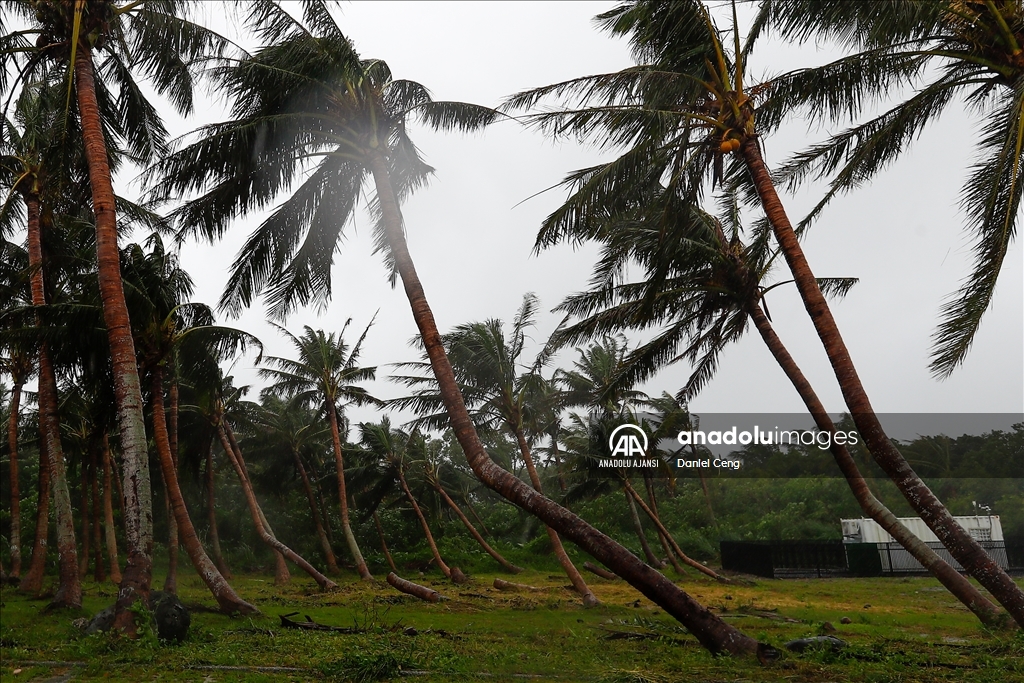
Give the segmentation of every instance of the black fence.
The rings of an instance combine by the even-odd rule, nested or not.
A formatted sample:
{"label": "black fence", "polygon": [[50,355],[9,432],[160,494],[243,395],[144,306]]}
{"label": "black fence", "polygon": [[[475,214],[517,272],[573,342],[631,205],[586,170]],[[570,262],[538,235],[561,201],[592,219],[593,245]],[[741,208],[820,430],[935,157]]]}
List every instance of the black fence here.
{"label": "black fence", "polygon": [[721,541],[720,546],[723,569],[772,578],[784,576],[799,577],[821,577],[848,574],[846,555],[842,541],[822,542],[788,541]]}
{"label": "black fence", "polygon": [[[808,542],[800,541],[720,541],[722,569],[771,578],[798,578],[840,576],[877,576],[927,574],[926,570],[898,543],[844,543],[840,541]],[[1024,574],[1024,542],[1014,541],[985,541],[980,543],[998,564],[1014,574]],[[958,571],[964,571],[940,543],[930,542],[929,546]]]}

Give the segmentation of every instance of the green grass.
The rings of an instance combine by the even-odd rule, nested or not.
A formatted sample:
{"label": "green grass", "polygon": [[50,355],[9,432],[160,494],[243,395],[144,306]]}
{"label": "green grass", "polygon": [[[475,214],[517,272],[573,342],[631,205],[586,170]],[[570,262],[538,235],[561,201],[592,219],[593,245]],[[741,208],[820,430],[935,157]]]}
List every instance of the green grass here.
{"label": "green grass", "polygon": [[[78,662],[72,680],[251,681],[365,681],[405,679],[403,671],[431,672],[408,680],[470,680],[482,673],[495,674],[487,680],[524,680],[512,674],[533,674],[532,680],[651,682],[691,680],[718,681],[1006,682],[1024,679],[1024,634],[986,632],[959,603],[929,578],[758,581],[756,586],[724,586],[690,576],[679,585],[746,633],[777,646],[791,639],[821,633],[823,622],[831,622],[851,647],[839,654],[820,652],[789,654],[773,667],[707,654],[685,630],[626,584],[588,577],[603,606],[585,610],[556,574],[529,571],[517,576],[477,575],[469,586],[456,587],[433,576],[408,576],[410,580],[431,585],[451,599],[433,606],[400,594],[383,582],[367,584],[348,578],[335,593],[320,593],[311,581],[295,576],[288,587],[275,587],[269,577],[243,576],[231,582],[244,598],[258,605],[264,615],[254,618],[234,618],[210,612],[194,612],[189,640],[179,645],[160,644],[150,635],[132,643],[106,634],[85,637],[71,622],[113,603],[115,586],[86,582],[83,612],[42,613],[46,603],[4,587],[0,612],[0,683],[48,678],[68,668],[31,662]],[[360,633],[308,632],[282,628],[279,615],[297,611],[323,624],[360,628]],[[214,604],[198,578],[182,573],[178,590],[185,603]],[[543,593],[507,594],[490,588],[494,576],[548,588]],[[290,667],[297,671],[228,670],[222,667]],[[644,633],[645,639],[608,638],[611,631]]]}

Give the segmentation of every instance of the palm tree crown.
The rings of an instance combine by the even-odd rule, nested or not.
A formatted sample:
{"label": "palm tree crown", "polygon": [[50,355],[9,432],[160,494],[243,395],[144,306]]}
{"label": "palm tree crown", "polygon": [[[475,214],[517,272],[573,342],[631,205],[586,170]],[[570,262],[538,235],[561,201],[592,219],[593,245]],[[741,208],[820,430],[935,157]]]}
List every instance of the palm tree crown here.
{"label": "palm tree crown", "polygon": [[1024,156],[1024,4],[1017,0],[1003,2],[895,0],[883,3],[789,0],[763,2],[756,25],[772,27],[782,39],[802,41],[817,39],[833,40],[855,53],[824,66],[794,73],[779,80],[771,97],[804,103],[810,116],[836,123],[861,117],[869,103],[892,101],[892,94],[909,81],[914,84],[913,95],[795,156],[779,173],[795,185],[810,177],[829,178],[830,189],[804,222],[812,220],[833,197],[864,184],[910,149],[926,127],[952,107],[965,102],[977,120],[979,133],[975,156],[959,199],[973,243],[974,270],[942,308],[942,319],[934,335],[930,368],[937,377],[946,377],[964,360],[991,301],[1007,250],[1015,237],[1024,183],[1020,169]]}
{"label": "palm tree crown", "polygon": [[[291,193],[250,236],[236,261],[220,305],[235,314],[264,292],[271,315],[281,318],[300,304],[324,303],[331,297],[331,264],[344,227],[353,214],[374,160],[383,159],[398,202],[426,182],[433,169],[424,162],[407,132],[407,124],[415,118],[435,129],[471,130],[490,123],[496,115],[492,109],[463,103],[434,101],[423,84],[394,78],[385,61],[361,58],[320,1],[304,2],[304,22],[272,3],[256,3],[250,17],[256,32],[271,44],[214,72],[231,103],[233,120],[200,128],[198,141],[173,154],[155,169],[162,181],[154,194],[161,198],[207,189],[175,213],[185,231],[212,239],[221,235],[237,215],[269,206],[280,194]],[[291,192],[295,177],[308,169],[304,181]],[[378,224],[377,249],[387,251]],[[370,208],[379,214],[376,200]]]}

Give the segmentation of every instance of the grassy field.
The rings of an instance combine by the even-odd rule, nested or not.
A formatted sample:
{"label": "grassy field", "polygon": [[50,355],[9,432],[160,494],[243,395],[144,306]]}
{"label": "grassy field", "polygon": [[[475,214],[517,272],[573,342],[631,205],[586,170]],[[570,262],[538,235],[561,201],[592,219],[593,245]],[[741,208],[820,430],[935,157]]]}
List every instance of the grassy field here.
{"label": "grassy field", "polygon": [[[179,645],[159,644],[151,634],[133,643],[102,634],[86,637],[71,622],[113,603],[114,585],[86,583],[84,611],[42,614],[46,601],[31,599],[5,587],[0,608],[0,682],[94,680],[217,682],[221,681],[524,680],[591,681],[848,681],[895,682],[932,681],[1009,683],[1024,680],[1024,634],[988,632],[931,578],[878,579],[760,580],[753,586],[726,586],[690,577],[680,582],[683,587],[747,633],[779,647],[790,639],[823,633],[827,621],[850,646],[838,655],[823,651],[788,655],[771,667],[708,655],[686,631],[625,583],[588,577],[603,606],[584,610],[559,576],[529,571],[519,575],[477,575],[468,586],[457,587],[430,576],[408,576],[412,580],[432,586],[451,599],[431,605],[400,594],[382,581],[368,584],[346,581],[336,593],[320,594],[312,582],[296,576],[288,587],[275,587],[269,577],[236,576],[233,585],[264,612],[258,618],[234,618],[206,611],[195,611],[189,640]],[[281,627],[280,615],[294,612],[332,626],[349,627],[352,632],[309,632]],[[182,574],[179,593],[187,605],[214,604],[197,577]],[[495,576],[546,588],[543,592],[511,594],[490,587]]]}

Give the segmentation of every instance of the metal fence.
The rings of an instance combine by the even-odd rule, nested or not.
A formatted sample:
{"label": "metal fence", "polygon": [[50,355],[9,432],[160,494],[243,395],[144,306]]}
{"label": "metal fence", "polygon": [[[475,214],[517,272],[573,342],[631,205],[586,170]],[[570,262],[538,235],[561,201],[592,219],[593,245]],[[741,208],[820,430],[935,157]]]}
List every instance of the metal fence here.
{"label": "metal fence", "polygon": [[772,578],[787,576],[792,577],[822,577],[847,574],[847,562],[844,550],[844,544],[840,541],[809,542],[803,541],[721,541],[720,545],[723,569]]}
{"label": "metal fence", "polygon": [[[722,569],[771,578],[821,577],[838,576],[876,576],[926,574],[926,570],[899,543],[844,543],[840,541],[810,542],[798,541],[720,541]],[[1024,542],[1014,541],[985,541],[980,543],[999,565],[1014,574],[1024,574]],[[964,571],[940,542],[929,542],[928,545],[957,571]]]}

